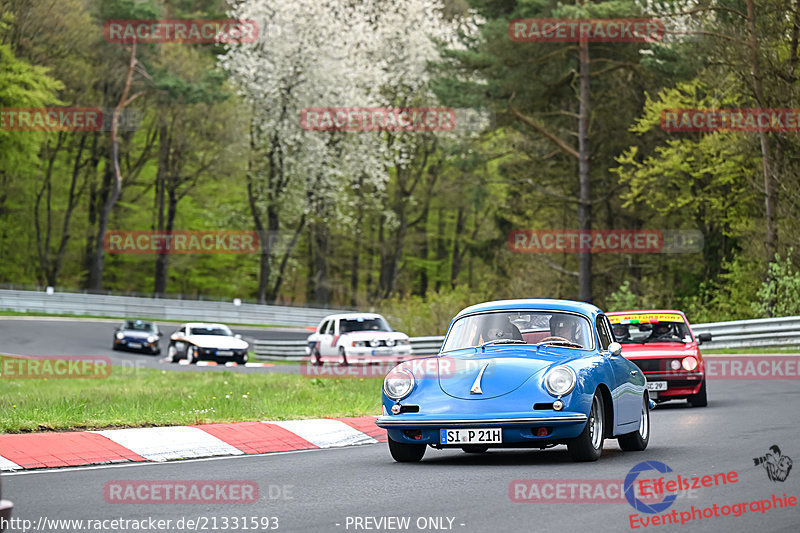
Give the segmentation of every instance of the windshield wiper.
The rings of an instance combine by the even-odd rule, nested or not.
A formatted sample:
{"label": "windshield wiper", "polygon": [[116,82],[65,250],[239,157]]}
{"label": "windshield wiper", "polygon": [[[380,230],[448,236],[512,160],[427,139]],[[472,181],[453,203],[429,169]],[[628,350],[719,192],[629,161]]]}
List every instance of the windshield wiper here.
{"label": "windshield wiper", "polygon": [[548,345],[552,345],[569,346],[579,348],[583,348],[583,346],[579,344],[573,342],[567,341],[547,341],[541,342],[536,344],[536,346]]}
{"label": "windshield wiper", "polygon": [[491,340],[480,345],[479,348],[483,349],[487,346],[493,344],[528,344],[524,340],[514,339],[494,339],[496,340]]}

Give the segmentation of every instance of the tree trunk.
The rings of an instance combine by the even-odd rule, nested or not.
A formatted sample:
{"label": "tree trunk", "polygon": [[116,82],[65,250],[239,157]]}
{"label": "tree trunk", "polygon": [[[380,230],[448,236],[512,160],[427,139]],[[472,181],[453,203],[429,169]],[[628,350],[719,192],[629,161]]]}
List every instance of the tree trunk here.
{"label": "tree trunk", "polygon": [[[588,128],[590,116],[589,65],[589,50],[587,40],[581,40],[579,48],[580,78],[580,87],[578,129],[579,181],[579,199],[578,210],[579,228],[582,233],[591,231],[592,225],[590,176],[588,134]],[[579,292],[578,299],[587,302],[592,302],[592,255],[590,251],[579,252]]]}
{"label": "tree trunk", "polygon": [[[156,177],[156,193],[157,231],[161,233],[172,230],[166,228],[165,219],[165,202],[167,177],[170,172],[170,143],[168,133],[168,127],[165,114],[162,112],[160,117],[159,136],[160,141],[157,172]],[[156,257],[154,279],[154,296],[163,297],[166,292],[169,252],[168,250],[162,250]]]}

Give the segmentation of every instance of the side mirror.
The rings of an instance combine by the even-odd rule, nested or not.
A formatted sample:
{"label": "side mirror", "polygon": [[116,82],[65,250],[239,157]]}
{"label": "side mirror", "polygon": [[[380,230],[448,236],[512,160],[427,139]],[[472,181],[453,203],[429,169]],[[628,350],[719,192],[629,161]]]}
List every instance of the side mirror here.
{"label": "side mirror", "polygon": [[702,344],[702,342],[710,342],[712,339],[712,334],[710,333],[702,333],[698,335],[697,336],[698,344]]}
{"label": "side mirror", "polygon": [[163,336],[163,332],[159,331],[158,330],[157,335],[158,337],[162,337]]}
{"label": "side mirror", "polygon": [[620,356],[622,352],[622,347],[620,343],[617,342],[613,342],[609,344],[608,349],[609,351],[612,356]]}

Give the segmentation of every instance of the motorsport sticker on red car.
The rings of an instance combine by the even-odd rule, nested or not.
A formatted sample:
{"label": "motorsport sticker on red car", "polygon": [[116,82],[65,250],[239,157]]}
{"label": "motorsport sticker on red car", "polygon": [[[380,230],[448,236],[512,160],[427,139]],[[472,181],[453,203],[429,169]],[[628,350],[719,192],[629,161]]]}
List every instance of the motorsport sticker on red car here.
{"label": "motorsport sticker on red car", "polygon": [[608,314],[609,321],[613,324],[630,324],[645,323],[668,322],[674,322],[681,323],[685,322],[682,316],[678,314],[666,313],[652,313],[650,314],[630,314],[614,315]]}

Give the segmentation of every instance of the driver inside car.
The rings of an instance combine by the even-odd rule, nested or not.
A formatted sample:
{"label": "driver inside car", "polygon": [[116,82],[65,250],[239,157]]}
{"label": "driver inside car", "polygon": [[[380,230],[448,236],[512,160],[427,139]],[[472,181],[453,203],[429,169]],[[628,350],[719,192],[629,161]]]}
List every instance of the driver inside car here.
{"label": "driver inside car", "polygon": [[673,332],[671,323],[659,322],[654,325],[651,334],[648,338],[648,340],[662,339],[665,340],[669,339],[678,338]]}
{"label": "driver inside car", "polygon": [[579,326],[575,318],[565,315],[553,315],[550,320],[550,336],[543,339],[540,342],[551,340],[565,340],[571,343],[578,343],[577,339]]}
{"label": "driver inside car", "polygon": [[612,328],[615,338],[618,342],[622,342],[630,340],[630,333],[626,324],[614,324]]}

